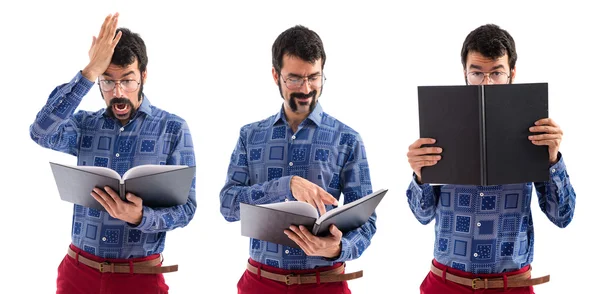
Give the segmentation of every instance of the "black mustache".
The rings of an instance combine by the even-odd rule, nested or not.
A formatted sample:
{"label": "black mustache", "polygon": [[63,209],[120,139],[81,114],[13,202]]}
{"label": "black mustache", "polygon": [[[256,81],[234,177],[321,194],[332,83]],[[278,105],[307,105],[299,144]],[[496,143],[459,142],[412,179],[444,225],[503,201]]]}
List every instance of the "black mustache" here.
{"label": "black mustache", "polygon": [[315,90],[312,91],[306,94],[298,92],[295,92],[290,94],[290,98],[298,98],[302,99],[307,98],[314,98],[316,95],[317,91]]}
{"label": "black mustache", "polygon": [[110,100],[110,104],[109,102],[111,108],[116,104],[126,104],[133,108],[133,105],[129,99],[120,97],[118,98],[114,98]]}

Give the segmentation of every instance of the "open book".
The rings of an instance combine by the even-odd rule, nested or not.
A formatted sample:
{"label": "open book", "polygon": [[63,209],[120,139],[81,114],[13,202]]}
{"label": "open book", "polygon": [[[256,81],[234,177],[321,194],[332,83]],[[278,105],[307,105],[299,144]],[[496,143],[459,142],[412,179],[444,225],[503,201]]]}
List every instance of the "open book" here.
{"label": "open book", "polygon": [[537,120],[548,117],[548,83],[532,83],[526,84],[451,86],[418,86],[420,138],[435,138],[437,142],[431,145],[443,148],[442,159],[435,165],[422,168],[422,181],[431,184],[489,185],[548,181],[549,177],[549,162],[547,146],[536,146],[528,139],[528,135],[535,135],[528,130]]}
{"label": "open book", "polygon": [[260,205],[252,205],[240,202],[241,235],[249,237],[296,248],[301,248],[283,232],[292,225],[304,226],[317,236],[329,236],[329,226],[333,224],[344,233],[355,229],[366,223],[388,190],[382,189],[351,202],[330,210],[319,217],[317,209],[305,202],[293,201]]}
{"label": "open book", "polygon": [[195,166],[175,165],[142,165],[133,167],[124,173],[122,178],[116,171],[105,167],[89,166],[78,166],[66,165],[50,162],[51,167],[61,199],[65,201],[100,210],[106,210],[90,195],[94,187],[102,188],[108,186],[118,193],[122,200],[126,201],[125,197],[126,193],[130,192],[143,199],[143,205],[150,207],[170,207],[186,203],[195,173]]}

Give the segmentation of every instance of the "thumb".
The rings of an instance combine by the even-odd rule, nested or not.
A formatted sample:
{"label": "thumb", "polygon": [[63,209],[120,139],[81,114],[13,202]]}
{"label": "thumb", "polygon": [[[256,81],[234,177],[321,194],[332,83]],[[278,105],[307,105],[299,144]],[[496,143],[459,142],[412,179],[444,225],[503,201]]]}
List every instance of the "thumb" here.
{"label": "thumb", "polygon": [[335,225],[331,225],[329,229],[330,233],[335,237],[339,239],[341,239],[343,234]]}
{"label": "thumb", "polygon": [[131,193],[127,193],[126,195],[126,199],[131,202],[137,206],[140,206],[142,203],[142,199],[139,197],[138,197]]}

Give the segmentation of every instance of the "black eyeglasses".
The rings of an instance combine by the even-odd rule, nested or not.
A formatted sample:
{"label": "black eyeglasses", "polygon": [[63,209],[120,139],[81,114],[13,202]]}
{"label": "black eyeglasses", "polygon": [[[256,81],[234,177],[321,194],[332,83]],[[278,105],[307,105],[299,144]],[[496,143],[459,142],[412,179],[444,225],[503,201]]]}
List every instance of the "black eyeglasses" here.
{"label": "black eyeglasses", "polygon": [[306,80],[309,86],[313,86],[317,88],[321,87],[324,83],[326,79],[323,74],[317,74],[306,77],[293,76],[282,79],[284,83],[289,90],[299,90],[304,84]]}
{"label": "black eyeglasses", "polygon": [[489,84],[508,84],[510,76],[505,72],[496,71],[487,73],[474,71],[476,72],[469,72],[467,75],[467,80],[470,85],[478,85],[482,84],[486,76],[487,76]]}
{"label": "black eyeglasses", "polygon": [[117,84],[118,85],[119,85],[123,91],[128,92],[133,92],[137,90],[140,84],[141,83],[135,80],[99,80],[99,85],[101,90],[105,92],[109,92],[114,90]]}

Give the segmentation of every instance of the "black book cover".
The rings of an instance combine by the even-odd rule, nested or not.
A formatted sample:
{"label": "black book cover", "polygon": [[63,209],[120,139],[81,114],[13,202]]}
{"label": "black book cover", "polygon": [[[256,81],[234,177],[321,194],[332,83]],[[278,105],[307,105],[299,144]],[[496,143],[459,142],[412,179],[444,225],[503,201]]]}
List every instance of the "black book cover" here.
{"label": "black book cover", "polygon": [[422,168],[422,179],[423,183],[471,185],[498,185],[503,184],[548,181],[549,177],[548,147],[534,145],[527,137],[532,134],[528,129],[539,119],[548,117],[548,83],[543,83],[522,84],[465,86],[418,86],[420,138],[436,138],[435,146],[443,148],[442,159],[436,165]]}

